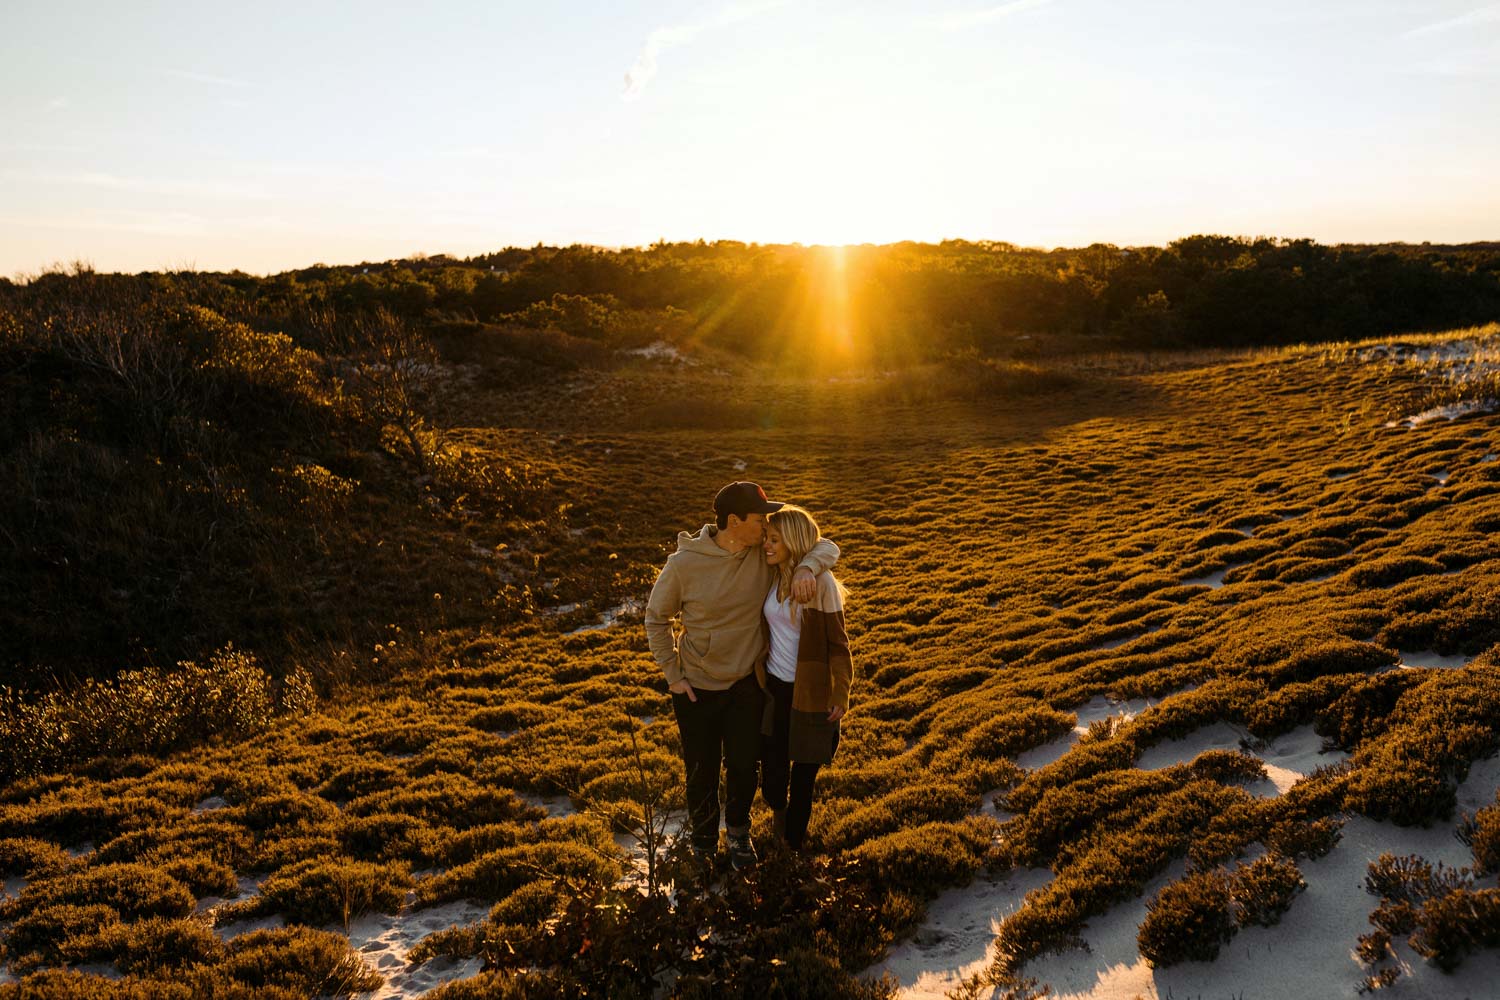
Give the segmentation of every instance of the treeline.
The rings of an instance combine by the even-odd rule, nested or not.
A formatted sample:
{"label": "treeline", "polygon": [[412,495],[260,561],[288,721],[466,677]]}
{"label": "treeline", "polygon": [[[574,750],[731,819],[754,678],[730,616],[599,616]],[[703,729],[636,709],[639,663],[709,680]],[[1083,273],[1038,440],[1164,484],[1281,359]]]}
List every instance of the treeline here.
{"label": "treeline", "polygon": [[[345,267],[318,266],[262,278],[239,273],[192,275],[195,300],[223,314],[303,339],[325,312],[352,313],[382,309],[410,321],[456,320],[522,330],[549,330],[612,348],[640,347],[655,341],[705,345],[760,359],[780,361],[812,354],[896,362],[971,348],[987,354],[1041,354],[1087,349],[1207,348],[1352,339],[1477,324],[1500,316],[1500,244],[1324,246],[1312,241],[1198,235],[1158,248],[1102,245],[1046,251],[993,242],[903,243],[838,249],[718,241],[611,250],[585,246],[514,248],[465,260],[441,256]],[[60,279],[44,274],[31,283]]]}

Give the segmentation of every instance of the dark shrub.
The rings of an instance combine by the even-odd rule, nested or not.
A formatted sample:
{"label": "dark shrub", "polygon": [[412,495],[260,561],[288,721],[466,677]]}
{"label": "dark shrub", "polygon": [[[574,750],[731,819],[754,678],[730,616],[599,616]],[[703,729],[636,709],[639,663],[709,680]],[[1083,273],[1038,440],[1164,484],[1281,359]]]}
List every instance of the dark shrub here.
{"label": "dark shrub", "polygon": [[1236,866],[1231,876],[1230,893],[1235,909],[1235,918],[1239,926],[1253,925],[1272,926],[1279,922],[1281,916],[1291,904],[1292,898],[1307,886],[1296,864],[1291,858],[1269,854],[1253,862]]}
{"label": "dark shrub", "polygon": [[1194,873],[1164,887],[1147,905],[1147,916],[1140,926],[1137,938],[1140,954],[1154,967],[1165,967],[1184,961],[1213,961],[1217,956],[1221,946],[1231,939],[1237,927],[1231,904],[1231,879],[1221,868],[1210,871]]}
{"label": "dark shrub", "polygon": [[1474,816],[1468,826],[1466,835],[1468,844],[1472,848],[1477,872],[1494,873],[1500,870],[1500,803],[1480,809]]}
{"label": "dark shrub", "polygon": [[1500,947],[1500,889],[1488,888],[1476,890],[1455,889],[1427,901],[1422,907],[1410,943],[1415,951],[1432,961],[1445,971],[1451,971],[1459,965],[1467,954],[1476,950]]}

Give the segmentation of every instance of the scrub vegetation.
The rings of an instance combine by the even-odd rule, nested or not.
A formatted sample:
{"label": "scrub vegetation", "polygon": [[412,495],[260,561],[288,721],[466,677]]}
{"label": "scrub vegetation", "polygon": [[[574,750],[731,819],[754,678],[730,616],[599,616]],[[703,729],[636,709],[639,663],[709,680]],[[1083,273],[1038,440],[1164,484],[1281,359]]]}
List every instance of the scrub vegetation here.
{"label": "scrub vegetation", "polygon": [[[1474,866],[1460,873],[1419,858],[1384,858],[1370,868],[1373,932],[1357,944],[1376,985],[1395,941],[1444,970],[1495,944],[1500,804],[1462,815],[1455,791],[1474,765],[1500,751],[1500,431],[1486,412],[1408,423],[1459,384],[1439,346],[1462,341],[1476,358],[1500,341],[1496,326],[1367,343],[1022,359],[985,353],[896,372],[794,373],[707,346],[644,353],[577,333],[414,331],[398,313],[255,310],[189,275],[130,280],[82,272],[7,290],[0,313],[0,380],[24,417],[0,429],[0,544],[19,557],[3,577],[5,658],[22,680],[0,700],[0,852],[3,997],[350,996],[378,984],[347,938],[358,920],[482,900],[487,918],[430,934],[408,961],[476,963],[435,997],[891,996],[895,984],[859,974],[917,928],[932,898],[985,872],[1048,868],[1052,876],[998,927],[995,962],[964,989],[1022,990],[1032,959],[1078,945],[1090,921],[1148,892],[1139,953],[1155,965],[1210,960],[1231,937],[1290,915],[1349,817],[1451,829],[1473,848]],[[841,548],[857,680],[837,759],[822,772],[806,852],[703,887],[669,850],[648,885],[628,851],[645,802],[668,813],[682,806],[675,724],[640,622],[640,604],[680,529],[696,529],[717,486],[738,477],[807,506]],[[1310,729],[1325,742],[1328,764],[1278,785],[1263,758],[1270,742]],[[1152,767],[1152,755],[1225,724],[1242,742]],[[756,806],[754,835],[768,836],[772,817]],[[301,324],[278,340],[267,316]]]}

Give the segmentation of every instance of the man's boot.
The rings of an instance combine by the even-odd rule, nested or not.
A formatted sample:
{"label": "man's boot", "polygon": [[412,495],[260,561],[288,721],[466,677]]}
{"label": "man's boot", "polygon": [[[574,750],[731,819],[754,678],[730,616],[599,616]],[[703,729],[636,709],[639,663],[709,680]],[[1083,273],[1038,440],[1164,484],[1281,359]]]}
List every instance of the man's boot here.
{"label": "man's boot", "polygon": [[772,832],[774,840],[779,844],[785,844],[786,824],[786,809],[781,809],[772,811]]}

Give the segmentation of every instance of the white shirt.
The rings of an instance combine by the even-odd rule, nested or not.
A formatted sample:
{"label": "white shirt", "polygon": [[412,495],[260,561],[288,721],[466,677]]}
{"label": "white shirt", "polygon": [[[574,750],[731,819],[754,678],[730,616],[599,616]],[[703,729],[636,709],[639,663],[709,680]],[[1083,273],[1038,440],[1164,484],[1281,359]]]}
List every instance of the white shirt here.
{"label": "white shirt", "polygon": [[777,600],[777,587],[773,584],[768,593],[763,606],[763,612],[769,625],[770,635],[770,652],[767,668],[773,676],[790,683],[795,681],[798,648],[800,637],[800,607],[793,613],[795,603],[790,594],[785,602]]}

